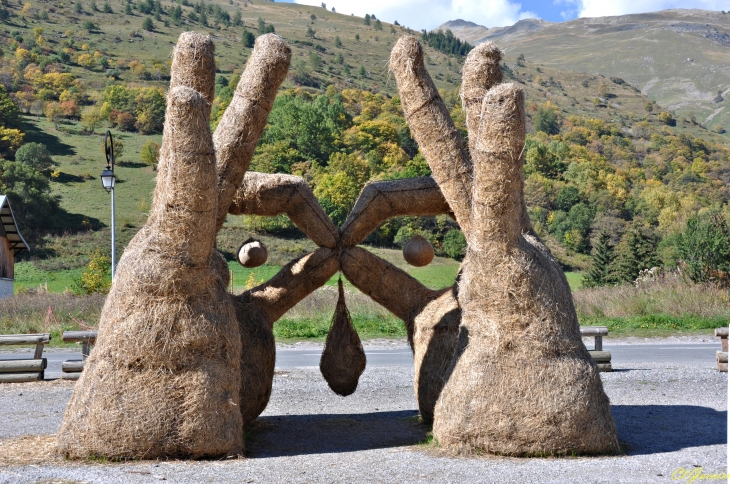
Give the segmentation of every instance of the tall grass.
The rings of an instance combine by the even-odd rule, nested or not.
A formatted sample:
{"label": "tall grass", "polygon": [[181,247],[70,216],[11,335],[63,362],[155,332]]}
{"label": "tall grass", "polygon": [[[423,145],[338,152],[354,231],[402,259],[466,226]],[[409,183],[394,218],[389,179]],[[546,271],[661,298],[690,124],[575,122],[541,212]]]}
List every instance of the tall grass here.
{"label": "tall grass", "polygon": [[[12,298],[0,299],[0,334],[51,333],[52,337],[51,346],[61,345],[61,339],[60,330],[77,330],[82,329],[81,325],[96,326],[99,320],[100,314],[106,295],[100,294],[94,294],[86,296],[78,296],[68,293],[55,293],[43,291],[34,291],[16,295]],[[46,316],[50,306],[53,310],[55,320],[46,321]]]}
{"label": "tall grass", "polygon": [[[338,292],[335,287],[325,286],[314,292],[289,311],[274,326],[274,333],[277,339],[323,339],[328,333],[336,303]],[[368,297],[359,292],[346,290],[345,299],[355,327],[359,335],[364,338],[381,337],[402,337],[406,336],[404,323]]]}
{"label": "tall grass", "polygon": [[[687,331],[705,331],[711,334],[711,329],[730,324],[730,293],[717,287],[692,284],[675,277],[633,285],[625,285],[576,290],[573,294],[581,325],[606,325],[613,334],[658,335]],[[97,294],[85,296],[41,291],[30,291],[0,301],[0,334],[51,332],[53,336],[52,346],[60,345],[59,326],[63,330],[81,330],[79,322],[93,326],[97,324],[106,295]],[[324,339],[328,333],[337,300],[337,288],[332,286],[326,286],[317,290],[284,315],[273,327],[277,340]],[[355,326],[361,338],[388,337],[406,337],[404,323],[365,295],[355,290],[346,289],[345,298]],[[52,307],[59,324],[45,322],[49,306]]]}
{"label": "tall grass", "polygon": [[[68,293],[57,293],[42,291],[27,291],[10,298],[0,300],[0,334],[43,333],[48,332],[52,334],[51,346],[61,346],[60,331],[84,329],[78,324],[94,326],[98,323],[101,311],[106,295],[98,294],[80,296]],[[274,326],[274,333],[279,340],[298,339],[324,339],[329,330],[337,299],[337,288],[326,286],[317,290],[284,315]],[[346,301],[356,328],[362,338],[383,337],[402,337],[406,335],[403,322],[363,294],[346,290]],[[45,320],[50,306],[58,322]]]}
{"label": "tall grass", "polygon": [[577,290],[573,294],[576,308],[581,324],[607,325],[612,332],[671,332],[679,330],[707,330],[721,326],[727,326],[730,322],[730,291],[714,286],[694,284],[677,277],[667,277],[638,283]]}

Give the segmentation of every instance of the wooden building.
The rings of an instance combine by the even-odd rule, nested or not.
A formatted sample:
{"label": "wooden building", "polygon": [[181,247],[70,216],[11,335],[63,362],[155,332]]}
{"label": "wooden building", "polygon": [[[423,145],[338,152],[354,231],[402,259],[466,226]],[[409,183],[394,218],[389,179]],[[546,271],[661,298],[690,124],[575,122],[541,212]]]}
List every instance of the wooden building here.
{"label": "wooden building", "polygon": [[7,197],[0,194],[0,298],[12,297],[14,294],[14,269],[15,257],[19,252],[30,249],[19,231]]}

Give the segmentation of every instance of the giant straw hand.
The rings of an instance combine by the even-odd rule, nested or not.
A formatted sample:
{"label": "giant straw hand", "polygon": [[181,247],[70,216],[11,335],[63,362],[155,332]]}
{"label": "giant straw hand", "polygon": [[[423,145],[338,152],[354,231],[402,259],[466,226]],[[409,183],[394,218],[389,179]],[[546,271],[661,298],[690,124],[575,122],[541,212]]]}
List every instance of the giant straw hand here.
{"label": "giant straw hand", "polygon": [[[402,271],[357,248],[348,249],[341,258],[342,270],[351,282],[406,321],[414,349],[416,366],[415,388],[422,417],[433,420],[434,437],[447,449],[517,455],[618,452],[615,427],[596,367],[581,340],[570,289],[560,267],[532,231],[523,201],[522,154],[526,134],[522,90],[514,84],[501,84],[500,53],[492,44],[484,44],[471,51],[464,65],[462,95],[469,136],[468,148],[456,129],[423,64],[423,52],[416,38],[402,37],[391,52],[390,69],[394,73],[409,126],[429,164],[440,193],[424,190],[417,192],[387,191],[388,184],[381,184],[377,198],[365,193],[373,187],[367,186],[343,229],[343,241],[347,241],[348,230],[362,237],[347,226],[359,224],[352,216],[369,209],[375,199],[389,199],[370,226],[392,215],[421,215],[452,212],[467,238],[468,251],[454,288],[431,292]],[[438,196],[449,208],[439,207]]]}
{"label": "giant straw hand", "polygon": [[[272,34],[259,37],[232,101],[213,136],[209,124],[215,73],[212,40],[198,33],[183,33],[175,47],[157,183],[148,221],[127,247],[118,264],[115,279],[102,312],[96,348],[90,356],[68,406],[58,436],[59,451],[70,458],[101,456],[112,458],[207,457],[243,453],[243,424],[262,412],[270,397],[275,355],[272,324],[292,306],[330,278],[340,267],[333,249],[338,233],[317,204],[311,205],[313,196],[302,180],[287,176],[246,174],[255,147],[264,128],[277,91],[286,74],[291,54],[284,40]],[[297,224],[316,234],[320,249],[286,266],[268,282],[236,297],[227,293],[228,266],[215,247],[215,238],[231,208],[232,213],[276,214],[287,213]]]}

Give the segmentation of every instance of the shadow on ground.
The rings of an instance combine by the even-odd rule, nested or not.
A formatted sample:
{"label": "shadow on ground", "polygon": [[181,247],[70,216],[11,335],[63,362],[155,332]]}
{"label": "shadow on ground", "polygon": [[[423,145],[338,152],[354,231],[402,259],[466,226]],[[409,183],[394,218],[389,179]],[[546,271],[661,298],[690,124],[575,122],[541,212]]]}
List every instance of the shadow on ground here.
{"label": "shadow on ground", "polygon": [[677,451],[687,448],[725,444],[727,437],[727,412],[705,407],[684,405],[613,405],[612,410],[618,431],[619,441],[625,444],[628,455],[642,455]]}
{"label": "shadow on ground", "polygon": [[252,425],[246,442],[247,457],[256,458],[349,452],[414,445],[426,440],[428,427],[418,422],[418,412],[413,410],[402,411],[380,412],[357,414],[288,415],[261,417]]}
{"label": "shadow on ground", "polygon": [[46,132],[37,127],[33,119],[34,118],[26,118],[23,123],[21,129],[25,132],[25,136],[24,140],[26,143],[31,142],[41,143],[45,145],[53,156],[66,156],[76,154],[76,150],[70,145],[62,141],[59,137],[52,133]]}

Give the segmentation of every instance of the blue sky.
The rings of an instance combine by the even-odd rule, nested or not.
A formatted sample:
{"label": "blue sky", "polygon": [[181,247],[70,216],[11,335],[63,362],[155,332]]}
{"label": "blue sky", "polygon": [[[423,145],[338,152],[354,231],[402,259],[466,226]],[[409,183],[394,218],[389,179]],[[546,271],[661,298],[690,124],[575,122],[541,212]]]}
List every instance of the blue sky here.
{"label": "blue sky", "polygon": [[[432,29],[449,20],[460,19],[468,20],[487,27],[508,26],[523,18],[538,18],[554,22],[569,20],[579,17],[597,17],[649,12],[673,8],[694,8],[710,10],[730,10],[730,0],[537,0],[366,0],[330,0],[325,2],[328,9],[335,7],[338,12],[364,17],[366,13],[375,14],[377,18],[391,23],[397,19],[400,23],[414,29]],[[289,2],[317,6],[321,6],[322,0],[283,0]]]}

